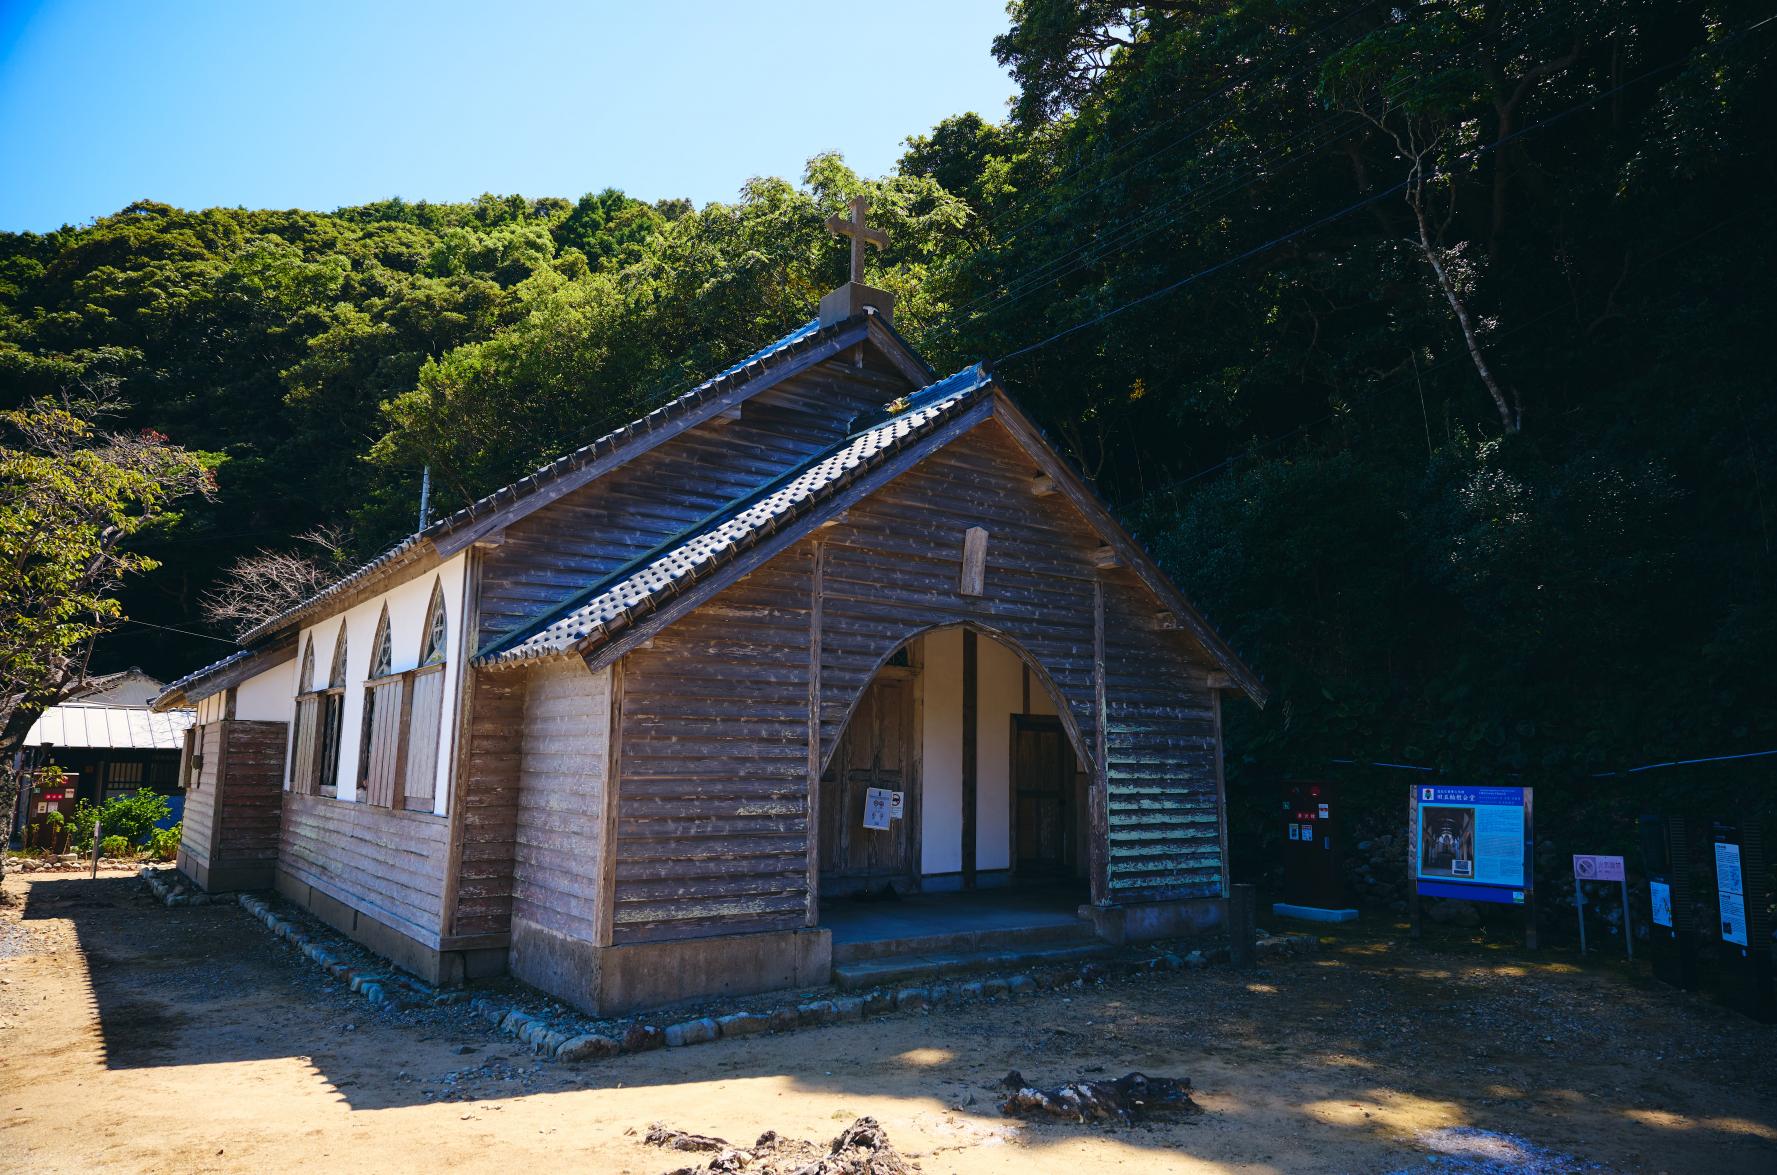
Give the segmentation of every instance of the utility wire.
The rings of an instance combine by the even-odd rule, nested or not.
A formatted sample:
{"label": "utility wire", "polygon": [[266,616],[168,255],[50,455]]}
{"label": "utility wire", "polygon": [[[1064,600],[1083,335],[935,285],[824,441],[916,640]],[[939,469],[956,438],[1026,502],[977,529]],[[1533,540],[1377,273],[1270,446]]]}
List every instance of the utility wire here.
{"label": "utility wire", "polygon": [[232,646],[238,646],[238,642],[208,634],[126,618],[120,623],[149,628],[192,637],[214,641]]}
{"label": "utility wire", "polygon": [[[989,371],[1008,361],[1033,352],[1159,298],[1302,237],[1406,189],[1412,181],[1406,178],[1326,215],[1113,308],[988,362]],[[1527,125],[1495,141],[1462,153],[1458,158],[1470,163],[1524,137],[1545,129],[1604,100],[1653,77],[1687,65],[1696,55],[1691,53],[1684,58],[1655,67],[1543,119]],[[1704,53],[1718,51],[1777,20],[1775,13],[1697,52]],[[1445,173],[1441,169],[1430,176],[1427,183]]]}

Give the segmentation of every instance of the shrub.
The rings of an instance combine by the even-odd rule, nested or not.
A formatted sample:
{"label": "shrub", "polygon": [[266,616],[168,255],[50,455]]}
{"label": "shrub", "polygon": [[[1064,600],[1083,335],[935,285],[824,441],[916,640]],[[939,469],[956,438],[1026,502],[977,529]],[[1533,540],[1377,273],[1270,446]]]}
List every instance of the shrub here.
{"label": "shrub", "polygon": [[120,858],[130,855],[132,847],[130,843],[123,835],[109,835],[104,838],[101,847],[101,857]]}
{"label": "shrub", "polygon": [[114,796],[98,808],[85,799],[78,802],[72,819],[71,847],[82,852],[90,850],[95,817],[101,824],[107,839],[113,835],[122,837],[128,845],[139,845],[148,842],[158,823],[172,815],[166,798],[144,787],[133,794]]}
{"label": "shrub", "polygon": [[149,853],[152,859],[159,861],[168,861],[176,858],[182,834],[182,824],[176,824],[168,828],[154,830],[149,842]]}

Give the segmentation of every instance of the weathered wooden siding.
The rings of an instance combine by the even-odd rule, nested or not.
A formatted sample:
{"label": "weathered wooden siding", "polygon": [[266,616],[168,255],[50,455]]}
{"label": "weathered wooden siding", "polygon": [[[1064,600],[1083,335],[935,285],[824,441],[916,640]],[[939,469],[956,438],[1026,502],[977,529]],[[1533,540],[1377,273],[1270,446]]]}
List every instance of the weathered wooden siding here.
{"label": "weathered wooden siding", "polygon": [[432,814],[371,807],[367,804],[290,792],[284,796],[278,868],[282,872],[432,948],[439,944],[448,821]]}
{"label": "weathered wooden siding", "polygon": [[738,420],[700,424],[505,530],[502,543],[485,554],[479,604],[480,630],[483,641],[509,630],[581,590],[723,506],[843,437],[856,414],[906,393],[911,387],[898,377],[852,367],[842,357],[789,377],[744,403]]}
{"label": "weathered wooden siding", "polygon": [[651,647],[632,652],[624,661],[613,940],[617,943],[801,926],[807,903],[807,810],[808,616],[812,547],[804,542],[663,631]]}
{"label": "weathered wooden siding", "polygon": [[437,767],[440,745],[446,677],[443,668],[428,668],[412,674],[412,695],[410,703],[403,785],[401,791],[404,808],[430,812],[434,807]]}
{"label": "weathered wooden siding", "polygon": [[589,672],[580,660],[542,664],[527,674],[523,718],[523,742],[516,818],[512,915],[556,932],[597,944],[603,931],[599,913],[603,893],[606,779],[608,766],[612,670]]}
{"label": "weathered wooden siding", "polygon": [[196,753],[201,758],[186,794],[182,819],[180,852],[196,865],[205,868],[209,867],[213,850],[215,798],[217,793],[217,771],[221,761],[224,721],[214,721],[197,726],[194,731]]}
{"label": "weathered wooden siding", "polygon": [[493,674],[471,671],[464,686],[470,708],[458,777],[459,795],[452,800],[453,818],[459,822],[454,901],[449,933],[462,937],[509,932],[524,712],[524,676],[520,674]]}
{"label": "weathered wooden siding", "polygon": [[222,785],[209,793],[220,810],[216,823],[212,867],[235,867],[270,864],[278,855],[284,767],[288,730],[286,722],[230,719],[218,724],[226,745]]}
{"label": "weathered wooden siding", "polygon": [[1149,596],[1129,571],[1106,576],[1105,606],[1108,812],[1108,889],[1114,901],[1221,895],[1223,879],[1217,781],[1215,700],[1205,683],[1205,665],[1188,656],[1179,634],[1159,632]]}
{"label": "weathered wooden siding", "polygon": [[[1031,463],[998,424],[988,423],[941,450],[763,568],[733,584],[625,657],[616,873],[615,942],[791,927],[807,916],[808,727],[815,544],[820,543],[819,760],[826,763],[859,696],[882,661],[906,640],[935,626],[970,623],[1019,647],[1049,680],[1084,764],[1096,763],[1095,590],[1102,584],[1107,638],[1105,757],[1110,768],[1109,899],[1118,901],[1219,892],[1215,770],[1205,667],[1180,633],[1157,629],[1158,602],[1129,572],[1100,572],[1093,559],[1100,540],[1061,496],[1033,496]],[[988,531],[984,593],[977,598],[959,592],[964,535],[976,525]]]}

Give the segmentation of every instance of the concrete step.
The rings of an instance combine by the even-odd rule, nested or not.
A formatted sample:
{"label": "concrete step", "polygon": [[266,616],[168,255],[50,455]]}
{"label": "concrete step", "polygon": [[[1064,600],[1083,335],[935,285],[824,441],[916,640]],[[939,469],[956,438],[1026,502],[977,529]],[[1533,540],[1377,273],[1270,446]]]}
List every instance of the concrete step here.
{"label": "concrete step", "polygon": [[1039,967],[1073,965],[1111,953],[1115,947],[1094,937],[1092,941],[1028,947],[1016,950],[990,950],[967,953],[904,954],[834,963],[832,974],[833,982],[839,989],[848,991],[956,976],[993,972],[1007,974]]}
{"label": "concrete step", "polygon": [[1091,922],[1067,921],[1028,926],[990,927],[851,942],[834,942],[831,956],[835,964],[898,956],[940,955],[951,956],[1000,951],[1016,951],[1063,944],[1099,942]]}

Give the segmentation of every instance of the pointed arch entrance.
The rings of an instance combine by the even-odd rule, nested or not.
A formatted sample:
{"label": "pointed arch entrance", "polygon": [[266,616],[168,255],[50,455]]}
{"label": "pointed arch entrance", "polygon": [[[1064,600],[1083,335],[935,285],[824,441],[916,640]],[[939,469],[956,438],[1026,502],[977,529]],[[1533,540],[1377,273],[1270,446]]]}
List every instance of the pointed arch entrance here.
{"label": "pointed arch entrance", "polygon": [[901,643],[882,659],[852,701],[843,725],[827,751],[820,776],[815,881],[821,901],[962,891],[1040,888],[1069,902],[1086,899],[1092,856],[1087,838],[1089,761],[1080,749],[1077,727],[1045,671],[1010,637],[974,624],[946,624],[926,629]]}

